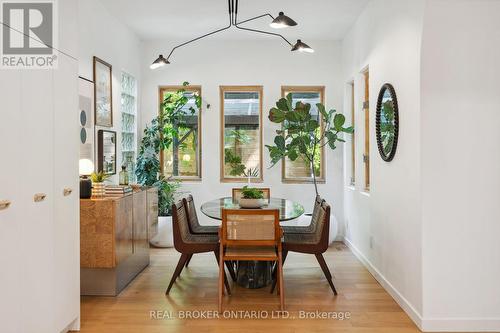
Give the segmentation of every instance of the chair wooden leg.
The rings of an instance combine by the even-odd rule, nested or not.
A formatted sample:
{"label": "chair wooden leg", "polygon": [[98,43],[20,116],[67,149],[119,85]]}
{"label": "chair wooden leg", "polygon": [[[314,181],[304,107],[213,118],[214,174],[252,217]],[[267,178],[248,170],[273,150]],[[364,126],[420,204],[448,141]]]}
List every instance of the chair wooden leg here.
{"label": "chair wooden leg", "polygon": [[225,261],[225,264],[233,281],[236,281],[237,278],[236,275],[234,268],[233,262],[231,261]]}
{"label": "chair wooden leg", "polygon": [[278,262],[278,275],[279,283],[280,307],[281,311],[285,311],[285,306],[284,301],[285,303],[284,296],[285,292],[283,274],[283,268],[284,258],[282,258],[282,254],[280,251],[278,254],[279,259]]}
{"label": "chair wooden leg", "polygon": [[189,254],[189,256],[185,264],[186,269],[187,268],[192,258],[193,254]]}
{"label": "chair wooden leg", "polygon": [[[219,270],[218,291],[218,307],[219,313],[222,313],[222,303],[224,290],[223,281],[225,277],[224,270],[225,272],[224,267],[223,255],[221,252],[220,254],[216,254],[217,257],[219,262]],[[222,253],[222,248],[221,251]]]}
{"label": "chair wooden leg", "polygon": [[[225,273],[225,271],[223,268],[224,284],[227,291],[228,295],[231,295],[231,291],[229,283],[227,279],[227,277]],[[214,252],[218,265],[220,264],[219,252],[218,251],[214,251]],[[224,294],[224,291],[223,292]]]}
{"label": "chair wooden leg", "polygon": [[[277,272],[278,266],[279,265],[275,264],[273,269],[272,276],[272,284],[270,293],[273,293],[276,287],[277,283]],[[283,259],[283,265],[285,261],[288,253],[289,252],[284,250],[282,255]]]}
{"label": "chair wooden leg", "polygon": [[330,286],[335,296],[336,294],[337,296],[337,292],[335,287],[332,281],[332,276],[326,263],[321,253],[317,254],[314,255],[316,256],[318,263],[319,263]]}
{"label": "chair wooden leg", "polygon": [[166,291],[166,294],[170,294],[169,293],[176,279],[180,274],[189,256],[189,254],[187,254],[183,253],[179,259],[178,263],[171,279],[168,287]]}

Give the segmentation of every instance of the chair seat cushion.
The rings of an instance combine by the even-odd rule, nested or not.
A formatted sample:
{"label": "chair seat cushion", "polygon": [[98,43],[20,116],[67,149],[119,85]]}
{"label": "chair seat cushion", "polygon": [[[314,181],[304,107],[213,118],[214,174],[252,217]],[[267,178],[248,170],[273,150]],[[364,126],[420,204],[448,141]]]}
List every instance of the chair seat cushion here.
{"label": "chair seat cushion", "polygon": [[191,224],[191,228],[193,233],[198,234],[213,234],[218,235],[219,226],[214,226],[195,224]]}
{"label": "chair seat cushion", "polygon": [[227,246],[224,257],[228,258],[232,257],[236,257],[239,259],[244,260],[244,258],[249,258],[248,260],[277,260],[277,253],[275,247],[271,246],[251,247],[235,247]]}
{"label": "chair seat cushion", "polygon": [[286,234],[301,234],[305,233],[310,234],[315,232],[314,227],[315,226],[309,225],[305,226],[282,226],[283,232]]}
{"label": "chair seat cushion", "polygon": [[313,245],[318,243],[320,241],[319,237],[320,236],[315,233],[286,233],[286,231],[285,230],[284,237],[284,243],[303,244],[309,244]]}
{"label": "chair seat cushion", "polygon": [[216,244],[219,242],[219,238],[217,234],[186,234],[188,235],[185,235],[184,243],[201,244]]}

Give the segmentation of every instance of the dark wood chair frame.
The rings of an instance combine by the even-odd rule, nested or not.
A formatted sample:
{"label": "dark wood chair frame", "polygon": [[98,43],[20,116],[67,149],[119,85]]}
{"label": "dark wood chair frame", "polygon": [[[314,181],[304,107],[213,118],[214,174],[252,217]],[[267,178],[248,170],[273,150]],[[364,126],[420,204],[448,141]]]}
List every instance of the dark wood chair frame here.
{"label": "dark wood chair frame", "polygon": [[[219,242],[193,243],[186,243],[182,237],[179,223],[183,223],[179,221],[178,210],[184,209],[187,217],[187,210],[182,200],[177,203],[172,205],[172,218],[173,230],[174,246],[177,251],[181,253],[179,260],[166,291],[167,296],[168,295],[175,281],[185,266],[188,259],[194,254],[211,252],[215,255],[218,265],[219,263]],[[226,287],[228,294],[232,294],[227,279],[224,279],[224,283]],[[188,226],[185,227],[189,230]],[[188,223],[187,219],[185,223]]]}
{"label": "dark wood chair frame", "polygon": [[[197,219],[196,212],[194,212],[195,216],[190,216],[190,211],[187,207],[191,204],[194,205],[194,200],[192,195],[191,194],[186,197],[182,199],[185,208],[188,221],[189,222],[193,218]],[[190,232],[193,234],[198,234],[205,235],[203,234],[214,235],[218,235],[219,226],[214,226],[214,231],[206,232],[197,232],[193,230],[190,223],[188,223]],[[236,281],[236,275],[234,265],[228,262],[227,261],[226,266],[233,281]],[[187,268],[192,258],[193,254],[189,254],[184,267],[186,267]]]}
{"label": "dark wood chair frame", "polygon": [[[334,294],[337,295],[337,291],[332,280],[332,275],[322,254],[327,251],[329,246],[329,235],[330,213],[330,207],[323,199],[322,208],[325,209],[325,215],[320,240],[317,244],[310,244],[290,243],[286,242],[286,237],[283,246],[283,265],[289,252],[295,252],[307,254],[314,254]],[[271,293],[273,293],[276,286],[276,266],[273,270],[273,275],[274,277],[271,289]]]}

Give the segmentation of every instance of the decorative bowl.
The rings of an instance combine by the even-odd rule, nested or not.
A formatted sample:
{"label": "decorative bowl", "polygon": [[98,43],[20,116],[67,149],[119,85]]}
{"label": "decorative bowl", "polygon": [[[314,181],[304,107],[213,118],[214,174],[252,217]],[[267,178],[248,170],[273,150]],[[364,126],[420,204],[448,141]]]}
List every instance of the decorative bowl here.
{"label": "decorative bowl", "polygon": [[260,208],[266,204],[267,204],[267,200],[265,199],[252,199],[243,198],[239,199],[239,204],[241,208]]}

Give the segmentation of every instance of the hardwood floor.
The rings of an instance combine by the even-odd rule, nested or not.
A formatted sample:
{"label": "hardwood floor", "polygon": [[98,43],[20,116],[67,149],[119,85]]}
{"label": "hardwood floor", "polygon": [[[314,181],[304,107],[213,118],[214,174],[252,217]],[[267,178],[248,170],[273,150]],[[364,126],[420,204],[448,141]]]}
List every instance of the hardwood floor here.
{"label": "hardwood floor", "polygon": [[[188,311],[201,311],[193,314],[217,315],[217,279],[218,271],[214,254],[194,255],[188,269],[184,270],[167,297],[164,293],[179,257],[174,249],[151,249],[151,265],[144,271],[117,297],[82,297],[81,308],[82,317],[81,332],[86,333],[118,332],[122,333],[207,332],[315,332],[364,333],[403,333],[420,332],[411,320],[354,256],[346,246],[336,242],[324,256],[332,272],[339,295],[334,296],[314,256],[290,253],[284,267],[286,308],[290,318],[270,318],[279,314],[279,296],[269,294],[269,288],[250,290],[232,285],[232,296],[224,296],[224,311],[262,311],[252,315],[263,317],[267,315],[267,319],[228,318],[210,319],[186,319],[178,318]],[[315,316],[317,310],[331,319],[298,319],[301,310]],[[342,320],[334,319],[335,313],[339,316],[350,314],[350,318]],[[151,318],[152,311],[158,319]]]}

